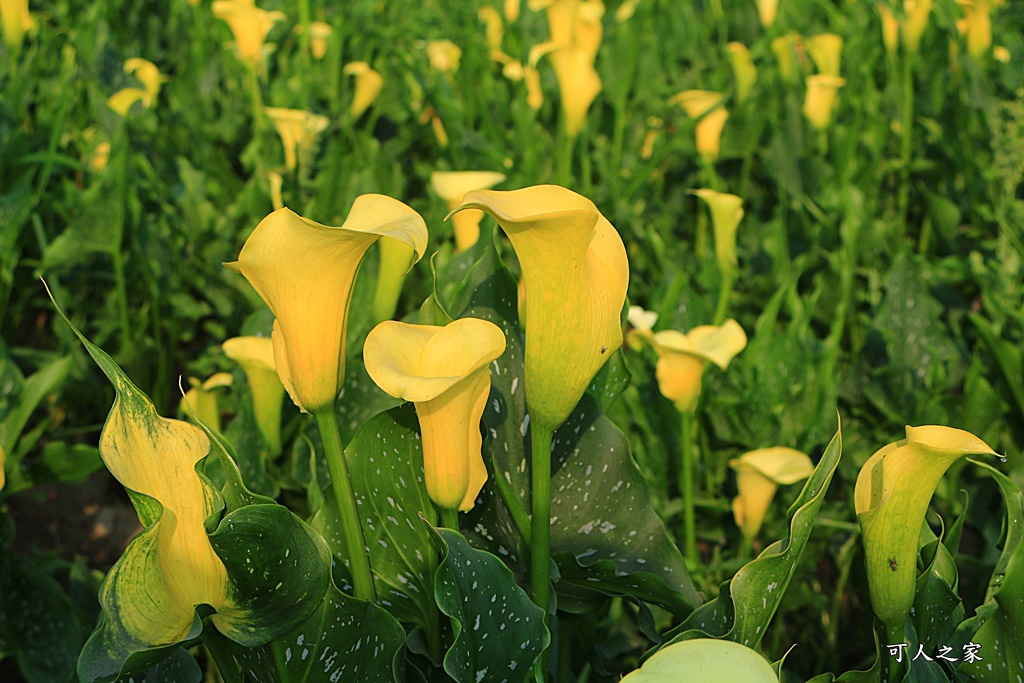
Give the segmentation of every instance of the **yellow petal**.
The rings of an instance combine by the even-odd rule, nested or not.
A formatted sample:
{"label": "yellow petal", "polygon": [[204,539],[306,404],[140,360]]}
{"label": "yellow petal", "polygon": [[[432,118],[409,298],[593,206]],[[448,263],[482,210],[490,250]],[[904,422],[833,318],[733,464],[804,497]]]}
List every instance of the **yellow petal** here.
{"label": "yellow petal", "polygon": [[348,217],[341,227],[326,226],[299,216],[287,208],[273,212],[257,226],[243,247],[238,262],[229,265],[248,279],[275,315],[280,347],[277,365],[283,383],[299,406],[310,413],[334,403],[344,376],[345,340],[348,312],[355,275],[366,250],[382,236],[393,238],[411,247],[419,260],[426,248],[427,230],[422,218],[405,204],[384,195],[362,195],[356,199]]}
{"label": "yellow petal", "polygon": [[394,317],[405,276],[415,262],[415,252],[408,244],[384,237],[378,242],[379,248],[379,257],[376,288],[371,307],[375,323]]}
{"label": "yellow petal", "polygon": [[554,68],[560,91],[560,101],[565,120],[566,132],[570,138],[575,138],[585,126],[587,113],[593,101],[603,88],[600,77],[592,65],[592,58],[584,48],[573,45],[560,48],[550,53],[549,58]]}
{"label": "yellow petal", "polygon": [[486,479],[486,468],[482,460],[480,423],[490,387],[489,364],[505,351],[505,339],[499,327],[487,321],[469,318],[455,321],[443,327],[418,325],[387,321],[374,328],[367,337],[364,347],[364,360],[367,373],[388,394],[415,403],[421,429],[424,459],[424,479],[428,494],[439,507],[465,511],[471,509]]}
{"label": "yellow petal", "polygon": [[326,117],[301,110],[271,107],[265,107],[264,111],[275,127],[281,139],[285,154],[285,165],[288,170],[292,170],[296,167],[298,155],[304,153],[310,149],[321,132],[327,128],[329,121]]}
{"label": "yellow petal", "polygon": [[627,319],[630,324],[638,330],[650,332],[656,323],[659,316],[656,312],[647,311],[639,306],[633,305],[628,309]]}
{"label": "yellow petal", "polygon": [[228,339],[222,345],[225,354],[240,365],[245,373],[253,397],[254,413],[257,425],[270,447],[271,456],[281,453],[281,413],[284,388],[276,370],[272,339],[264,337],[247,336]]}
{"label": "yellow petal", "polygon": [[148,107],[150,103],[149,97],[145,90],[137,88],[124,88],[110,97],[107,102],[108,106],[122,116],[126,116],[131,107],[137,102],[141,102],[144,107]]}
{"label": "yellow petal", "polygon": [[616,22],[623,23],[630,20],[635,15],[636,8],[639,4],[640,0],[624,0],[616,10],[615,15]]}
{"label": "yellow petal", "polygon": [[622,343],[622,332],[619,320],[628,281],[628,264],[625,249],[617,232],[590,200],[560,186],[546,185],[505,192],[489,190],[469,192],[456,211],[477,207],[495,218],[510,240],[520,263],[528,302],[525,319],[526,335],[525,368],[526,399],[534,422],[552,430],[566,419],[601,366]]}
{"label": "yellow petal", "polygon": [[980,59],[986,54],[992,43],[991,6],[990,0],[977,0],[966,14],[968,20],[967,37],[967,53],[976,60]]}
{"label": "yellow petal", "polygon": [[881,19],[883,43],[887,52],[891,55],[895,55],[897,50],[899,39],[900,22],[896,17],[887,3],[884,1],[878,3],[877,8],[879,15]]}
{"label": "yellow petal", "polygon": [[735,320],[729,319],[721,326],[701,326],[686,334],[672,330],[659,332],[653,335],[651,342],[659,356],[656,372],[662,394],[674,402],[678,410],[688,413],[697,407],[705,364],[710,361],[725,370],[734,357],[746,346],[747,338],[742,328]]}
{"label": "yellow petal", "polygon": [[[446,172],[436,171],[431,174],[431,187],[448,205],[449,210],[455,209],[466,193],[474,190],[489,189],[507,179],[505,175],[497,172],[481,171]],[[477,242],[479,235],[479,223],[483,216],[480,210],[466,210],[452,216],[452,220],[457,249],[461,251],[467,249]]]}
{"label": "yellow petal", "polygon": [[696,90],[688,90],[676,94],[669,99],[669,103],[678,105],[683,108],[689,117],[695,119],[705,115],[724,101],[725,97],[722,93],[710,91]]}
{"label": "yellow petal", "polygon": [[854,498],[855,508],[862,531],[871,600],[875,613],[889,628],[901,628],[914,602],[918,539],[929,503],[939,481],[950,465],[966,455],[996,455],[990,447],[971,433],[943,426],[908,427],[905,440],[891,443],[878,450],[862,467],[855,486]]}
{"label": "yellow petal", "polygon": [[819,73],[839,78],[841,54],[843,39],[835,34],[827,33],[813,36],[805,39],[804,45],[817,67]]}
{"label": "yellow petal", "polygon": [[[322,21],[314,21],[309,24],[310,42],[310,47],[313,58],[318,60],[323,58],[326,54],[328,46],[328,41],[333,33],[333,29],[330,24]],[[301,27],[297,26],[295,31],[299,31]]]}
{"label": "yellow petal", "polygon": [[504,0],[504,5],[503,9],[506,20],[510,23],[515,23],[518,19],[520,14],[521,0]]}
{"label": "yellow petal", "polygon": [[777,15],[779,0],[756,0],[757,9],[761,25],[766,28],[771,26],[774,22]]}
{"label": "yellow petal", "polygon": [[646,661],[641,668],[628,674],[620,683],[678,683],[682,681],[691,681],[703,683],[778,683],[778,679],[769,663],[755,651],[738,643],[726,640],[704,638],[687,640],[671,644],[662,648]]}
{"label": "yellow petal", "polygon": [[720,140],[725,123],[729,115],[728,111],[722,107],[707,114],[696,124],[695,131],[697,149],[702,158],[709,162],[713,162],[718,158],[720,150]]}
{"label": "yellow petal", "polygon": [[125,72],[133,75],[141,81],[150,100],[154,101],[157,99],[162,83],[168,79],[161,74],[155,64],[145,59],[139,58],[130,58],[124,62],[124,68]]}
{"label": "yellow petal", "polygon": [[807,478],[814,472],[814,465],[807,455],[794,449],[786,447],[771,447],[749,451],[730,463],[735,469],[741,466],[750,468],[779,485],[789,485]]}
{"label": "yellow petal", "polygon": [[838,95],[838,89],[845,85],[845,79],[820,74],[808,76],[807,81],[807,90],[803,107],[803,113],[814,128],[820,131],[825,130],[830,126]]}
{"label": "yellow petal", "polygon": [[917,54],[921,39],[926,28],[933,4],[933,0],[904,0],[905,17],[902,26],[902,36],[904,48],[909,54]]}
{"label": "yellow petal", "polygon": [[229,386],[232,382],[231,375],[226,373],[217,373],[201,384],[196,378],[190,378],[191,389],[183,395],[179,408],[182,415],[189,419],[196,418],[216,432],[221,432],[219,401],[217,389]]}
{"label": "yellow petal", "polygon": [[743,200],[735,195],[717,192],[709,189],[700,189],[692,192],[707,204],[711,212],[713,226],[715,238],[715,247],[718,264],[723,275],[733,277],[737,268],[736,245],[736,230],[744,215],[742,207]]}
{"label": "yellow petal", "polygon": [[431,69],[443,73],[453,74],[458,70],[462,54],[462,50],[450,40],[429,41],[426,46],[426,50]]}
{"label": "yellow petal", "polygon": [[478,11],[478,16],[479,20],[485,23],[485,32],[486,40],[489,50],[493,54],[502,52],[502,45],[504,32],[504,28],[501,16],[495,8],[488,6],[483,6]]}
{"label": "yellow petal", "polygon": [[356,76],[356,87],[350,106],[350,113],[355,118],[361,116],[376,100],[383,87],[383,77],[365,62],[358,61],[347,64],[343,69],[343,73]]}
{"label": "yellow petal", "polygon": [[774,447],[750,451],[728,463],[737,473],[738,495],[733,502],[734,519],[745,537],[752,538],[757,535],[778,486],[792,484],[807,478],[813,473],[814,467],[809,457],[803,453],[787,447]]}
{"label": "yellow petal", "polygon": [[19,50],[25,34],[35,24],[29,11],[28,0],[0,0],[0,24],[2,24],[4,40],[9,49],[16,53]]}
{"label": "yellow petal", "polygon": [[213,0],[212,11],[215,17],[227,23],[233,34],[239,55],[243,61],[256,69],[262,65],[264,43],[269,32],[277,22],[284,20],[286,16],[280,11],[266,11],[256,7],[254,3],[243,0]]}
{"label": "yellow petal", "polygon": [[784,81],[793,81],[797,78],[796,61],[796,57],[797,47],[801,42],[800,36],[794,33],[790,33],[778,37],[772,40],[770,45],[778,64],[780,75]]}
{"label": "yellow petal", "polygon": [[757,70],[750,51],[745,45],[739,42],[734,41],[727,44],[727,54],[733,73],[736,86],[735,94],[737,103],[741,103],[748,98],[757,78]]}

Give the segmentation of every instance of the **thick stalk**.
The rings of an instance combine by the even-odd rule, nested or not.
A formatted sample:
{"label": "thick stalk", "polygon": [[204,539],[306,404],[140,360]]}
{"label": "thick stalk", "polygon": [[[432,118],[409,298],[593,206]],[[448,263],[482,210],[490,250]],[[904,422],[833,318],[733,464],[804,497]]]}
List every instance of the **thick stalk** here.
{"label": "thick stalk", "polygon": [[442,527],[456,531],[459,531],[458,511],[453,509],[439,508],[440,524]]}
{"label": "thick stalk", "polygon": [[[549,567],[550,547],[550,518],[551,446],[553,429],[539,423],[534,425],[531,434],[532,472],[532,490],[531,494],[532,506],[530,555],[531,559],[530,581],[532,599],[543,611],[544,619],[547,624],[550,589]],[[545,651],[538,659],[540,671],[547,672],[547,654]]]}
{"label": "thick stalk", "polygon": [[314,413],[323,444],[332,484],[332,489],[337,507],[356,597],[364,600],[377,601],[368,555],[346,462],[341,438],[333,402]]}
{"label": "thick stalk", "polygon": [[682,457],[679,485],[684,507],[684,547],[687,558],[694,561],[698,560],[695,525],[695,498],[693,476],[694,463],[692,419],[694,414],[690,411],[685,411],[681,413],[680,432],[680,441]]}
{"label": "thick stalk", "polygon": [[727,313],[729,301],[736,278],[734,274],[723,272],[719,292],[719,296],[713,321],[714,326],[721,325],[724,321]]}

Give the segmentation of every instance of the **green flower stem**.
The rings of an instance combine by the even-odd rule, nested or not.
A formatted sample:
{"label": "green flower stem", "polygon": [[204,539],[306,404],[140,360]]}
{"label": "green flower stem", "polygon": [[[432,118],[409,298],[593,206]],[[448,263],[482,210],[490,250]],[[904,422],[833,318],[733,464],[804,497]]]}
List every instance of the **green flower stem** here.
{"label": "green flower stem", "polygon": [[915,55],[905,54],[903,62],[902,85],[903,105],[903,116],[901,132],[900,180],[898,194],[898,228],[897,239],[901,242],[907,234],[907,216],[909,205],[910,168],[912,155],[914,107],[914,93],[913,80]]}
{"label": "green flower stem", "polygon": [[253,135],[255,140],[260,141],[259,136],[263,126],[264,111],[263,102],[260,86],[260,80],[255,66],[247,65],[247,70],[250,89],[250,95],[253,118]]}
{"label": "green flower stem", "polygon": [[[551,451],[553,429],[539,423],[534,425],[531,434],[532,472],[532,506],[530,554],[531,558],[530,576],[531,582],[531,595],[533,602],[543,610],[544,618],[547,624],[550,585],[549,570],[550,545]],[[545,651],[538,659],[542,671],[547,671],[547,655]]]}
{"label": "green flower stem", "polygon": [[350,561],[350,565],[356,597],[364,600],[377,601],[368,555],[346,462],[336,414],[333,403],[313,413],[321,435],[342,530],[346,553]]}
{"label": "green flower stem", "polygon": [[684,540],[685,554],[688,559],[696,561],[698,557],[696,542],[695,515],[695,498],[693,474],[694,464],[693,436],[693,412],[686,411],[681,414],[680,442],[682,453],[682,459],[679,485],[684,507]]}
{"label": "green flower stem", "polygon": [[565,125],[563,120],[558,136],[556,160],[556,183],[565,187],[569,187],[572,180],[572,160],[575,143],[575,139],[569,136],[565,131]]}
{"label": "green flower stem", "polygon": [[751,555],[752,545],[753,538],[746,536],[745,534],[741,534],[740,546],[737,553],[737,557],[741,562],[745,564]]}
{"label": "green flower stem", "polygon": [[734,272],[723,272],[719,291],[719,295],[713,320],[713,324],[717,326],[723,323],[727,314],[728,306],[731,295],[736,278]]}
{"label": "green flower stem", "polygon": [[453,509],[439,508],[440,522],[441,526],[455,531],[459,531],[458,511]]}

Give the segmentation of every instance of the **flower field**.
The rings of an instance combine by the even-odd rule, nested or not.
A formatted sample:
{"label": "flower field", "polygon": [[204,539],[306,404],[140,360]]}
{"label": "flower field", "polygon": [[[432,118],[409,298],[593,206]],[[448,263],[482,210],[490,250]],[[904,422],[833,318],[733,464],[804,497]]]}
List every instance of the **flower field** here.
{"label": "flower field", "polygon": [[919,683],[1024,681],[1024,4],[1011,0],[491,0],[447,2],[280,0],[0,0],[0,681],[36,683],[655,682]]}

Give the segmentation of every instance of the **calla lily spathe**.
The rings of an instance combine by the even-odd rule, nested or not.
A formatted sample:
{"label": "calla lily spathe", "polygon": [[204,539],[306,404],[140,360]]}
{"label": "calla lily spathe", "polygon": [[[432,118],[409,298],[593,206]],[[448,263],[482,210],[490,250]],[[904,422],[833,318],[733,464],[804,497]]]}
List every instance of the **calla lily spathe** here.
{"label": "calla lily spathe", "polygon": [[692,192],[707,204],[711,212],[712,221],[715,239],[715,248],[718,265],[723,277],[732,278],[736,276],[737,265],[736,248],[736,230],[744,215],[744,211],[742,207],[743,200],[738,196],[707,189],[699,189]]}
{"label": "calla lily spathe", "polygon": [[10,50],[17,53],[20,49],[25,34],[36,27],[34,18],[30,14],[27,0],[0,0],[0,23],[2,23],[4,41]]}
{"label": "calla lily spathe", "polygon": [[680,412],[691,412],[696,408],[702,386],[702,379],[706,363],[711,362],[724,370],[735,356],[746,347],[747,337],[741,326],[732,318],[719,326],[710,325],[697,327],[686,334],[673,330],[662,331],[654,334],[651,343],[658,355],[656,373],[661,393],[672,401]]}
{"label": "calla lily spathe", "polygon": [[347,319],[352,289],[358,268],[366,251],[383,235],[412,247],[418,261],[426,249],[427,229],[420,215],[402,202],[383,195],[362,195],[356,199],[344,224],[340,227],[327,226],[299,216],[287,208],[273,212],[258,225],[243,246],[238,261],[225,265],[245,276],[268,305],[275,316],[273,335],[277,371],[294,402],[305,411],[313,413],[334,403],[344,378]]}
{"label": "calla lily spathe", "polygon": [[144,108],[148,107],[150,103],[150,99],[145,90],[139,88],[129,87],[122,89],[107,99],[107,105],[113,110],[123,117],[127,115],[132,106],[137,102],[141,102]]}
{"label": "calla lily spathe", "polygon": [[737,473],[738,495],[731,501],[736,524],[746,538],[753,539],[758,533],[778,486],[792,484],[807,478],[814,472],[814,465],[806,454],[791,448],[775,447],[750,451],[728,463]]}
{"label": "calla lily spathe", "polygon": [[281,416],[284,388],[276,370],[272,340],[268,337],[245,336],[228,339],[221,346],[226,355],[240,365],[245,373],[253,399],[254,413],[258,428],[268,443],[271,456],[279,454],[282,448],[281,437]]}
{"label": "calla lily spathe", "polygon": [[628,310],[627,320],[633,328],[626,334],[626,342],[632,350],[640,350],[644,345],[652,342],[654,334],[652,330],[659,317],[658,313],[645,310],[641,306],[631,305]]}
{"label": "calla lily spathe", "polygon": [[770,44],[771,49],[776,58],[780,75],[783,81],[793,82],[797,79],[796,58],[797,47],[801,42],[801,37],[795,33],[789,33],[773,39]]}
{"label": "calla lily spathe", "polygon": [[215,0],[212,5],[213,15],[228,24],[235,39],[235,43],[240,59],[252,68],[258,70],[262,67],[264,45],[269,32],[279,22],[286,19],[286,15],[278,11],[266,11],[256,6],[253,0]]}
{"label": "calla lily spathe", "polygon": [[364,360],[367,373],[388,394],[414,403],[420,423],[424,463],[424,479],[427,492],[433,502],[442,509],[467,511],[472,508],[487,478],[487,471],[481,453],[482,440],[480,424],[490,387],[489,364],[505,351],[505,338],[499,327],[487,321],[467,317],[442,327],[387,321],[380,324],[369,333],[364,344]]}
{"label": "calla lily spathe", "polygon": [[902,42],[905,50],[912,55],[918,52],[923,34],[928,24],[928,20],[933,6],[933,0],[904,0],[904,18],[901,27]]}
{"label": "calla lily spathe", "polygon": [[748,98],[757,79],[757,69],[753,62],[753,58],[749,49],[742,43],[734,41],[727,44],[726,48],[729,61],[733,72],[735,84],[735,95],[737,103],[742,103]]}
{"label": "calla lily spathe", "polygon": [[469,192],[455,212],[475,207],[493,216],[508,236],[521,266],[527,300],[525,366],[526,398],[532,421],[552,431],[568,417],[598,370],[623,341],[619,317],[625,298],[629,272],[626,252],[618,233],[590,200],[561,186],[543,185],[505,192],[489,190]]}
{"label": "calla lily spathe", "polygon": [[779,0],[755,0],[756,2],[759,19],[762,27],[767,28],[773,24],[776,18],[778,10]]}
{"label": "calla lily spathe", "polygon": [[814,62],[820,74],[838,77],[840,72],[841,55],[843,40],[840,36],[830,33],[826,33],[809,37],[804,40],[804,46]]}
{"label": "calla lily spathe", "polygon": [[365,62],[359,61],[344,65],[343,74],[355,76],[355,91],[350,106],[350,112],[353,118],[359,118],[376,100],[383,87],[383,77]]}
{"label": "calla lily spathe", "polygon": [[[504,174],[488,171],[468,171],[454,172],[436,171],[431,174],[430,181],[432,190],[446,202],[450,211],[455,209],[467,193],[476,190],[490,189],[507,179]],[[466,209],[451,216],[456,242],[457,249],[461,251],[469,248],[479,240],[479,223],[483,216],[483,211]]]}
{"label": "calla lily spathe", "polygon": [[845,80],[834,76],[822,74],[807,76],[807,89],[803,109],[804,115],[816,130],[824,132],[831,124],[838,97],[838,90],[845,85]]}
{"label": "calla lily spathe", "polygon": [[721,104],[725,98],[724,94],[710,91],[696,90],[687,90],[674,95],[669,101],[682,107],[689,117],[697,120],[695,131],[696,147],[701,156],[705,161],[712,162],[717,159],[720,151],[720,141],[722,132],[729,113]]}
{"label": "calla lily spathe", "polygon": [[[673,683],[684,680],[699,681],[703,683],[778,683],[778,679],[768,661],[754,650],[741,644],[729,640],[708,638],[699,638],[672,643],[663,647],[645,661],[642,667],[630,673],[622,679],[620,683]],[[685,670],[685,679],[679,674]]]}
{"label": "calla lily spathe", "polygon": [[328,127],[329,121],[326,117],[301,110],[272,107],[265,107],[264,111],[275,127],[281,139],[285,155],[285,166],[290,171],[295,169],[299,157],[307,152],[312,147],[320,133]]}
{"label": "calla lily spathe", "polygon": [[862,467],[856,482],[854,494],[855,510],[861,527],[871,601],[875,614],[889,629],[902,631],[904,622],[914,604],[918,542],[928,505],[943,474],[956,461],[969,455],[997,455],[988,445],[969,432],[944,426],[907,427],[906,439],[886,445],[869,458]]}
{"label": "calla lily spathe", "polygon": [[124,69],[125,73],[133,75],[142,83],[150,101],[155,102],[159,94],[162,84],[168,80],[167,77],[160,73],[158,67],[148,60],[141,58],[130,58],[124,62]]}
{"label": "calla lily spathe", "polygon": [[216,432],[221,432],[220,417],[219,394],[218,390],[232,385],[233,380],[230,374],[222,372],[215,374],[202,383],[196,378],[188,379],[191,387],[182,397],[179,407],[182,415],[189,418],[193,415]]}
{"label": "calla lily spathe", "polygon": [[450,40],[438,40],[428,42],[426,46],[426,51],[431,69],[444,74],[453,74],[458,71],[462,54],[462,49]]}
{"label": "calla lily spathe", "polygon": [[[325,56],[328,48],[328,42],[333,33],[333,29],[330,24],[322,21],[312,21],[308,26],[310,44],[310,48],[313,58],[319,60]],[[303,26],[296,26],[297,34],[303,30]]]}
{"label": "calla lily spathe", "polygon": [[897,51],[899,42],[900,23],[887,3],[884,1],[877,3],[877,8],[881,21],[883,43],[888,54],[895,55]]}

